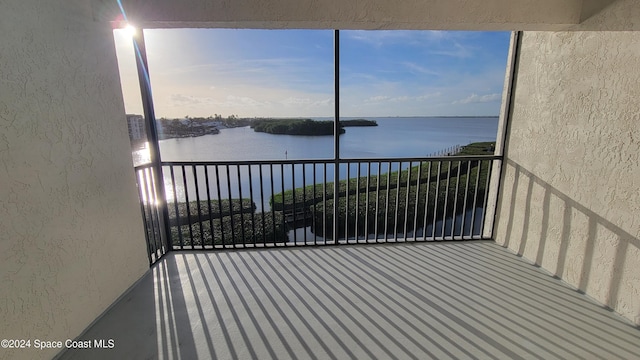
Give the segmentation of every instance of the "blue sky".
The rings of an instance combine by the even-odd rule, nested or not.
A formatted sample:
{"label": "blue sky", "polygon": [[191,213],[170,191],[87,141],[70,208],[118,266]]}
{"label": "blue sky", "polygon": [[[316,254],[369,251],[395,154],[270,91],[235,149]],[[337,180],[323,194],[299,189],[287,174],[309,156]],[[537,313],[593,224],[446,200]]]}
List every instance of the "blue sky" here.
{"label": "blue sky", "polygon": [[[156,117],[208,116],[214,114],[265,117],[320,117],[333,115],[333,31],[323,30],[168,29],[164,30],[146,30],[145,34]],[[340,96],[341,116],[473,116],[498,115],[500,105],[510,34],[503,32],[400,31],[346,31],[340,31]],[[127,113],[142,113],[132,47],[124,32],[117,30],[115,36]]]}

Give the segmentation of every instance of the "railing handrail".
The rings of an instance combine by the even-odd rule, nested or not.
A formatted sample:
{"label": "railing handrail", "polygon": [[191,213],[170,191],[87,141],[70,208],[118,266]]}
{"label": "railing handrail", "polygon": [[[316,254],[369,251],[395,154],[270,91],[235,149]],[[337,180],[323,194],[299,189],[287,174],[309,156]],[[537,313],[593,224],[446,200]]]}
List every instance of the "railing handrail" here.
{"label": "railing handrail", "polygon": [[[166,161],[160,162],[162,166],[194,166],[237,165],[288,165],[328,163],[334,163],[334,159],[310,159],[288,160],[235,160],[213,161]],[[465,161],[488,160],[501,160],[503,156],[497,155],[450,155],[452,156],[429,157],[406,157],[398,158],[394,157],[372,158],[346,158],[338,160],[340,164],[355,163],[384,162],[407,162],[430,161],[441,161],[458,160]],[[140,168],[145,167],[142,164]]]}
{"label": "railing handrail", "polygon": [[153,163],[143,163],[145,164],[135,165],[134,167],[134,171],[142,170],[144,169],[151,168],[153,167]]}

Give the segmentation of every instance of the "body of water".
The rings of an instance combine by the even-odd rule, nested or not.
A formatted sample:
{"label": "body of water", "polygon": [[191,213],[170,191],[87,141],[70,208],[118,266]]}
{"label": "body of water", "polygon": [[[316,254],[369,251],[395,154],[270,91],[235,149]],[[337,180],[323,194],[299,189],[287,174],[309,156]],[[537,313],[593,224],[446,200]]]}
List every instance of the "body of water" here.
{"label": "body of water", "polygon": [[[372,118],[380,125],[375,127],[348,127],[346,133],[340,136],[342,158],[424,157],[454,146],[483,141],[496,141],[498,118],[457,118]],[[332,182],[334,178],[334,164],[325,166],[315,165],[315,173],[313,164],[293,166],[288,164],[270,166],[228,166],[210,167],[206,175],[203,167],[198,167],[194,173],[193,168],[186,168],[184,178],[181,169],[174,167],[175,193],[168,166],[164,172],[166,192],[169,200],[185,201],[187,193],[191,202],[196,199],[195,179],[199,183],[201,199],[205,199],[207,178],[211,192],[211,199],[249,197],[252,190],[258,211],[270,209],[268,201],[272,193],[272,179],[275,193],[316,182],[320,187],[325,181]],[[305,136],[277,135],[255,132],[249,127],[221,129],[220,134],[188,138],[168,139],[160,141],[161,157],[163,161],[210,161],[312,159],[333,159],[333,136]],[[379,170],[381,174],[409,167],[409,163],[397,163],[382,163]],[[378,163],[369,165],[363,163],[360,167],[362,175],[378,173]],[[351,164],[349,168],[351,179],[357,176],[358,164]],[[346,179],[347,165],[341,165],[339,179]],[[134,153],[134,158],[145,160],[145,149]],[[260,180],[260,170],[262,170],[262,187]],[[248,178],[251,171],[251,182]],[[264,199],[260,201],[260,193]]]}
{"label": "body of water", "polygon": [[[341,158],[413,157],[420,157],[429,155],[455,145],[465,145],[472,142],[487,141],[496,141],[498,117],[480,118],[441,118],[367,118],[378,122],[378,127],[346,127],[346,133],[340,136]],[[250,160],[319,159],[331,159],[334,155],[333,136],[305,136],[277,135],[254,132],[249,126],[240,128],[222,129],[219,134],[188,138],[160,140],[161,157],[163,161],[205,161]]]}

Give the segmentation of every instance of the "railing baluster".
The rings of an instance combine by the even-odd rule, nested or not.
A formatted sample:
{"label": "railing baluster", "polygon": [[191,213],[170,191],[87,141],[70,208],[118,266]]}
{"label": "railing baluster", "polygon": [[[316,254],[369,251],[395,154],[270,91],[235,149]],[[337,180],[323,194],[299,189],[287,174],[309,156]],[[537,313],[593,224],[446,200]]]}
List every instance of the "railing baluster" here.
{"label": "railing baluster", "polygon": [[357,166],[356,191],[355,217],[355,242],[358,242],[359,238],[359,233],[358,229],[359,225],[359,203],[360,191],[361,169],[361,163],[357,162]]}
{"label": "railing baluster", "polygon": [[151,240],[149,236],[149,231],[150,227],[147,221],[147,216],[145,206],[143,199],[146,199],[143,195],[143,189],[145,185],[142,175],[145,169],[136,170],[136,177],[137,183],[138,193],[140,201],[141,211],[143,220],[143,224],[145,231],[145,237],[148,253],[148,258],[151,265],[155,261],[155,257],[152,257],[152,253]]}
{"label": "railing baluster", "polygon": [[151,180],[150,185],[150,194],[152,201],[153,207],[153,211],[156,216],[156,221],[157,227],[154,228],[157,233],[157,249],[160,253],[158,257],[164,253],[163,248],[164,246],[162,241],[161,230],[160,225],[161,227],[160,212],[159,214],[158,203],[160,201],[164,201],[164,199],[160,200],[156,192],[157,188],[157,182],[155,178],[156,172],[151,168],[148,170],[150,171],[149,175]]}
{"label": "railing baluster", "polygon": [[394,224],[394,242],[397,242],[398,238],[398,216],[399,204],[401,183],[402,165],[402,161],[401,161],[399,162],[398,163],[398,174],[396,184],[396,201],[395,205]]}
{"label": "railing baluster", "polygon": [[243,247],[245,246],[247,238],[246,239],[246,234],[244,220],[244,203],[242,193],[241,169],[241,165],[236,165],[237,181],[238,188],[239,192],[239,198],[240,220],[240,226],[241,230],[242,240],[240,245]]}
{"label": "railing baluster", "polygon": [[253,208],[254,203],[253,190],[252,165],[248,165],[247,168],[248,170],[249,184],[250,200],[251,216],[252,236],[251,236],[254,247],[256,246],[256,237],[255,216],[255,211]]}
{"label": "railing baluster", "polygon": [[[273,168],[273,164],[269,164],[270,170],[270,174],[271,196],[271,210],[272,216],[273,238],[273,242],[276,246],[278,242],[276,228],[275,205],[275,193],[274,189]],[[283,209],[284,207],[284,195],[283,193],[282,203]]]}
{"label": "railing baluster", "polygon": [[[156,221],[153,230],[154,237],[155,243],[155,251],[156,259],[162,255],[162,238],[160,235],[160,214],[158,214],[158,208],[157,203],[158,199],[155,192],[156,185],[154,176],[155,172],[150,168],[148,169],[149,185],[149,205],[151,210],[152,218],[154,213],[156,216]],[[157,253],[160,252],[160,255]]]}
{"label": "railing baluster", "polygon": [[180,218],[179,211],[177,196],[177,191],[175,183],[174,166],[169,166],[172,184],[175,213],[175,217],[177,233],[179,238],[180,248],[182,250],[184,246],[183,242],[183,238],[181,228],[181,222]]}
{"label": "railing baluster", "polygon": [[[327,229],[326,225],[327,219],[327,209],[326,194],[327,172],[327,164],[325,161],[324,165],[324,169],[323,174],[324,178],[323,187],[323,234],[324,242],[326,245],[327,241]],[[333,239],[334,240],[337,244],[337,239]],[[334,186],[334,191],[336,191],[335,187],[335,183]]]}
{"label": "railing baluster", "polygon": [[420,185],[421,181],[422,167],[422,161],[420,161],[418,165],[418,171],[416,183],[416,193],[414,211],[414,217],[413,236],[413,240],[417,240],[417,226],[418,222],[419,204]]}
{"label": "railing baluster", "polygon": [[[429,197],[431,189],[431,178],[432,162],[430,161],[428,162],[429,166],[428,167],[427,180],[426,189],[427,187],[425,198],[425,211],[423,223],[423,240],[425,240],[426,242],[427,236],[427,220],[429,212]],[[434,210],[433,210],[435,213],[435,201],[434,204]],[[436,191],[437,193],[437,188]]]}
{"label": "railing baluster", "polygon": [[265,218],[265,201],[264,196],[263,175],[263,165],[261,164],[257,166],[259,166],[259,170],[260,192],[261,206],[262,232],[263,244],[267,245],[266,239]]}
{"label": "railing baluster", "polygon": [[185,191],[185,207],[187,212],[188,230],[189,228],[190,243],[192,250],[194,247],[194,243],[193,245],[194,240],[193,235],[192,225],[190,209],[190,205],[188,193],[189,191],[187,181],[185,166],[183,164],[181,167],[183,179],[183,183]]}
{"label": "railing baluster", "polygon": [[158,246],[158,235],[156,230],[158,226],[159,222],[154,222],[154,208],[152,200],[151,191],[152,186],[150,177],[152,172],[148,167],[143,171],[144,177],[144,186],[147,211],[149,215],[149,219],[151,224],[150,232],[151,231],[153,241],[151,243],[151,247],[154,260],[157,260],[158,256],[157,252],[159,247]]}
{"label": "railing baluster", "polygon": [[[156,175],[160,175],[162,173],[157,171],[152,170],[153,184],[153,196],[155,200],[156,208],[156,212],[158,220],[158,238],[160,242],[160,256],[166,254],[168,246],[170,239],[166,238],[166,233],[162,234],[166,229],[161,228],[163,221],[161,221],[161,217],[162,207],[166,207],[166,199],[159,195],[160,190],[164,195],[164,178],[160,181],[156,179]],[[162,190],[159,189],[162,185]],[[168,219],[168,212],[167,217]]]}
{"label": "railing baluster", "polygon": [[[204,167],[205,181],[206,185],[207,203],[208,216],[209,220],[211,239],[211,243],[212,247],[215,244],[214,233],[213,221],[211,205],[211,199],[209,181],[208,171],[208,167],[206,164]],[[203,242],[203,244],[203,250],[205,247]]]}
{"label": "railing baluster", "polygon": [[364,227],[365,243],[367,243],[369,239],[368,236],[369,234],[368,225],[369,203],[370,199],[369,194],[370,180],[371,166],[371,162],[367,162],[367,178],[366,191],[365,212],[365,223]]}
{"label": "railing baluster", "polygon": [[317,245],[317,236],[318,226],[316,223],[316,214],[317,216],[316,209],[316,201],[317,197],[316,190],[316,168],[317,164],[313,162],[313,208],[312,206],[313,213],[313,217],[314,239],[314,245]]}
{"label": "railing baluster", "polygon": [[404,228],[403,235],[404,241],[407,241],[408,221],[409,212],[408,214],[409,207],[410,193],[410,188],[411,174],[412,166],[413,162],[409,162],[409,165],[407,171],[406,197],[405,202]]}
{"label": "railing baluster", "polygon": [[457,213],[457,207],[459,188],[460,183],[461,165],[462,167],[461,161],[458,161],[458,166],[456,182],[456,187],[453,202],[452,225],[451,236],[454,241],[455,239],[455,229]]}
{"label": "railing baluster", "polygon": [[445,189],[444,202],[444,211],[443,211],[441,235],[443,240],[445,239],[446,226],[447,210],[448,202],[449,190],[451,173],[452,161],[448,160],[447,180]]}
{"label": "railing baluster", "polygon": [[222,202],[221,189],[220,182],[219,169],[218,165],[215,165],[216,185],[217,191],[217,195],[219,211],[219,224],[221,236],[221,243],[223,248],[226,248],[226,244],[224,230],[223,213]]}
{"label": "railing baluster", "polygon": [[487,176],[485,186],[485,191],[483,205],[482,216],[482,220],[480,236],[482,238],[484,238],[484,231],[485,219],[487,208],[489,189],[489,183],[491,176],[492,170],[491,161],[488,161],[487,167],[488,165]]}
{"label": "railing baluster", "polygon": [[303,224],[303,234],[304,244],[307,245],[307,233],[306,229],[307,221],[307,215],[306,186],[306,164],[302,164],[302,168],[303,190],[303,204],[302,208]]}
{"label": "railing baluster", "polygon": [[375,240],[377,244],[379,235],[378,237],[379,228],[378,230],[379,222],[379,200],[381,170],[381,162],[378,162],[377,165],[376,191],[376,201],[375,222],[375,226],[374,224],[375,230],[374,229],[375,236]]}
{"label": "railing baluster", "polygon": [[442,161],[438,161],[438,171],[436,177],[436,186],[434,202],[434,210],[432,228],[432,237],[435,241],[436,223],[437,216],[438,210],[438,201],[440,189],[440,180],[442,169]]}
{"label": "railing baluster", "polygon": [[[291,164],[292,184],[292,197],[293,201],[292,218],[293,228],[294,246],[297,245],[297,241],[296,220],[297,205],[296,200],[296,191],[295,170],[295,164]],[[283,193],[284,195],[284,191],[283,189]]]}
{"label": "railing baluster", "polygon": [[349,228],[349,220],[348,222],[349,216],[349,186],[351,178],[350,175],[350,167],[351,163],[347,161],[346,166],[346,171],[347,175],[345,183],[345,237],[345,242],[348,242]]}
{"label": "railing baluster", "polygon": [[482,166],[482,162],[478,160],[478,168],[476,176],[476,180],[474,192],[473,208],[472,212],[471,225],[471,230],[470,230],[472,237],[476,235],[474,234],[475,224],[475,217],[477,205],[478,192],[479,180],[481,172]]}
{"label": "railing baluster", "polygon": [[[284,171],[284,164],[280,164],[281,186],[283,204],[282,219],[282,230],[285,234],[289,233],[287,232],[286,221],[285,200],[285,192]],[[287,245],[286,241],[283,245],[283,246],[287,246]]]}
{"label": "railing baluster", "polygon": [[230,170],[229,165],[226,165],[226,172],[227,186],[229,202],[229,212],[231,231],[232,246],[234,249],[237,248],[236,242],[235,231],[234,217],[233,204],[231,186]]}
{"label": "railing baluster", "polygon": [[200,197],[199,192],[198,179],[196,165],[192,165],[192,170],[194,178],[194,182],[196,194],[196,200],[198,215],[198,222],[199,226],[200,234],[201,247],[204,248],[204,238],[202,222],[201,210]]}
{"label": "railing baluster", "polygon": [[391,171],[392,165],[391,161],[388,162],[387,179],[386,199],[385,218],[385,225],[384,230],[385,228],[384,241],[385,243],[388,242],[388,236],[389,214],[389,201],[390,193]]}
{"label": "railing baluster", "polygon": [[462,239],[464,239],[466,235],[465,231],[467,208],[467,204],[468,198],[469,188],[471,173],[471,161],[466,161],[467,165],[466,178],[466,182],[464,192],[463,209],[462,214],[461,233]]}

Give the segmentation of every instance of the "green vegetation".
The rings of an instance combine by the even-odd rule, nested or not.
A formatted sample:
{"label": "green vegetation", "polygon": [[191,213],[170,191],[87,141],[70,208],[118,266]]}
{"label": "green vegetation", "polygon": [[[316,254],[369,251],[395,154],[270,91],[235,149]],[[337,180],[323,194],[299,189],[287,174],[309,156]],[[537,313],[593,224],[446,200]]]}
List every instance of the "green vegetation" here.
{"label": "green vegetation", "polygon": [[[206,245],[239,244],[268,243],[279,243],[288,241],[287,233],[288,229],[283,224],[283,217],[281,212],[267,213],[255,213],[256,207],[249,199],[219,200],[205,201],[191,201],[188,205],[183,202],[177,204],[179,217],[176,217],[176,204],[168,204],[169,222],[173,244],[182,244],[188,247],[192,245],[197,246]],[[187,207],[191,220],[191,225],[187,214]],[[213,231],[210,229],[213,223]],[[200,204],[200,211],[197,210]]]}
{"label": "green vegetation", "polygon": [[[340,181],[338,187],[338,234],[344,237],[346,216],[348,216],[350,227],[346,235],[351,236],[355,234],[355,223],[358,218],[358,234],[365,234],[365,218],[368,218],[367,233],[384,234],[386,224],[387,233],[393,233],[397,223],[398,229],[403,228],[407,212],[407,226],[413,230],[413,220],[417,215],[420,227],[425,216],[431,219],[435,216],[441,218],[445,210],[452,215],[455,207],[456,213],[461,212],[466,201],[467,207],[472,205],[476,191],[476,179],[478,184],[476,201],[481,202],[484,196],[487,177],[491,161],[463,161],[449,160],[440,162],[422,162],[420,166],[414,166],[408,169],[381,174],[379,178],[375,176],[355,178]],[[312,230],[318,235],[326,234],[332,236],[332,228],[334,183],[310,185],[304,188],[299,188],[272,195],[271,206],[278,211],[293,211],[295,206],[295,213],[313,214],[316,226],[312,225]],[[484,155],[494,154],[495,142],[471,143],[461,149],[457,156]],[[385,213],[387,198],[389,199],[389,211]],[[425,204],[428,198],[429,202],[426,207],[430,212],[425,215]],[[438,207],[433,211],[437,193]],[[460,181],[457,195],[455,189]],[[395,213],[397,200],[398,215]],[[378,227],[374,228],[377,217]],[[418,200],[418,205],[416,210],[416,196]],[[407,204],[407,191],[409,200]],[[369,196],[368,206],[366,200]],[[349,206],[347,210],[347,198]]]}
{"label": "green vegetation", "polygon": [[494,155],[496,142],[475,142],[477,143],[472,143],[462,147],[460,151],[453,156],[462,156],[485,155]]}
{"label": "green vegetation", "polygon": [[[257,132],[263,132],[273,134],[299,135],[312,136],[333,135],[334,131],[334,121],[316,121],[309,119],[256,119],[251,122],[251,127]],[[345,133],[344,129],[340,128],[340,134]]]}
{"label": "green vegetation", "polygon": [[354,127],[373,126],[378,126],[377,122],[373,120],[361,119],[356,119],[352,120],[341,120],[339,124],[343,127]]}
{"label": "green vegetation", "polygon": [[[398,180],[398,171],[381,174],[380,179],[375,175],[370,176],[368,185],[366,176],[358,178],[350,178],[348,182],[349,196],[358,192],[368,192],[378,189],[378,179],[380,183],[380,188],[387,189],[387,183],[390,189],[395,189],[400,183],[400,187],[406,186],[408,177],[411,176],[412,181],[417,181],[419,176],[419,183],[426,183],[431,181],[435,181],[439,178],[446,179],[447,173],[451,165],[451,161],[446,161],[439,165],[437,162],[431,163],[431,171],[429,174],[429,162],[422,162],[422,170],[419,175],[419,165],[400,171]],[[287,190],[283,193],[278,193],[272,196],[270,203],[276,210],[280,211],[284,209],[287,210],[293,207],[295,193],[295,199],[296,207],[302,207],[304,200],[306,205],[310,205],[323,200],[323,194],[327,198],[333,198],[334,190],[333,182],[328,182],[323,192],[323,184],[316,184],[314,194],[314,185],[308,185],[304,189]],[[347,188],[346,184],[347,180],[340,180],[339,185],[340,192],[337,196],[345,196]],[[452,169],[452,173],[455,173],[457,166],[457,162]],[[366,167],[362,167],[366,172]]]}
{"label": "green vegetation", "polygon": [[[476,201],[480,202],[484,199],[486,179],[491,161],[482,161],[482,167],[479,175],[477,163],[472,161],[472,170],[468,173],[462,174],[462,170],[467,168],[469,162],[463,162],[460,167],[461,175],[457,177],[458,169],[457,163],[452,167],[449,182],[446,178],[424,183],[418,181],[418,174],[412,172],[409,181],[410,186],[406,186],[406,182],[393,188],[382,187],[378,189],[356,193],[348,196],[348,209],[346,196],[340,196],[338,206],[338,236],[354,236],[356,232],[356,220],[358,234],[394,234],[398,232],[403,233],[405,224],[410,229],[422,227],[426,215],[428,225],[432,223],[434,216],[438,219],[442,219],[446,210],[447,216],[451,216],[462,211],[466,200],[467,207],[472,206],[476,192],[476,179],[479,177]],[[333,198],[328,198],[326,202],[318,202],[309,210],[314,216],[312,231],[319,236],[332,237],[333,231],[333,225],[331,221],[323,222],[325,216],[331,220],[333,216]],[[345,223],[348,217],[349,228],[345,230]],[[416,217],[419,223],[413,224]],[[467,188],[467,177],[470,181]]]}
{"label": "green vegetation", "polygon": [[188,115],[183,119],[172,119],[162,118],[158,119],[160,130],[160,139],[174,138],[193,137],[212,134],[219,134],[218,126],[229,128],[247,126],[251,123],[251,119],[239,118],[235,115],[231,115],[224,119],[221,115],[215,114],[214,116],[204,117],[189,117]]}
{"label": "green vegetation", "polygon": [[[172,226],[171,231],[172,240],[175,245],[180,244],[180,237],[182,237],[182,242],[185,247],[193,246],[202,246],[204,239],[204,245],[254,244],[283,243],[288,241],[287,227],[283,225],[283,217],[281,212],[273,213],[254,213],[234,214],[233,217],[227,216],[209,221],[209,219],[204,220],[200,223],[194,223],[190,225]],[[211,230],[211,224],[213,224],[213,233]]]}
{"label": "green vegetation", "polygon": [[[201,136],[211,134],[219,134],[219,128],[230,128],[250,126],[257,132],[262,132],[274,134],[313,136],[333,135],[334,131],[334,121],[317,121],[310,119],[303,118],[285,119],[263,118],[240,118],[236,115],[231,115],[225,118],[218,114],[213,116],[203,117],[189,117],[188,115],[182,119],[174,119],[162,118],[158,119],[161,139]],[[369,126],[378,126],[376,121],[364,119],[355,119],[353,120],[344,120],[340,121],[340,134],[345,132],[344,127]]]}
{"label": "green vegetation", "polygon": [[[249,199],[234,199],[230,200],[226,199],[220,201],[211,199],[208,203],[206,200],[198,202],[194,201],[189,202],[188,207],[189,213],[187,213],[187,205],[184,201],[176,204],[172,203],[167,205],[170,225],[176,225],[178,222],[182,225],[188,223],[188,217],[190,216],[193,223],[198,217],[198,205],[200,205],[200,217],[204,219],[213,218],[219,218],[231,215],[231,213],[253,213],[256,209],[255,204]],[[178,216],[176,216],[176,206],[178,209]]]}

